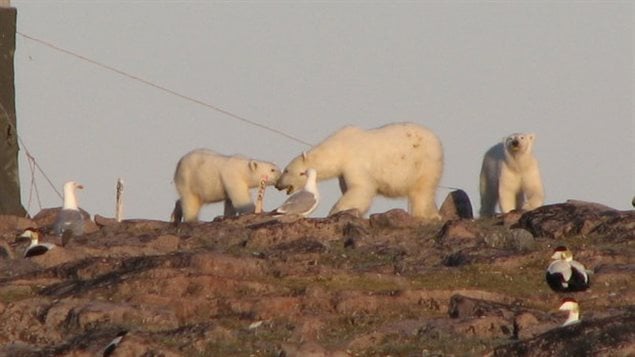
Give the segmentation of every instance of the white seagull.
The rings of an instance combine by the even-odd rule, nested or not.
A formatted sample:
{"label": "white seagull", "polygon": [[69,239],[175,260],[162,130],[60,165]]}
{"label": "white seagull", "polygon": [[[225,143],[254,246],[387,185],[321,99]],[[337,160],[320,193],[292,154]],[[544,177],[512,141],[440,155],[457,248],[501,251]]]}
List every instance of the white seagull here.
{"label": "white seagull", "polygon": [[554,260],[547,268],[546,277],[546,281],[553,290],[559,292],[570,292],[583,291],[588,289],[590,285],[589,271],[580,263],[574,260],[572,252],[564,246],[560,246],[555,249],[551,258]]}
{"label": "white seagull", "polygon": [[568,311],[569,313],[567,320],[563,324],[562,326],[566,326],[580,322],[580,310],[578,302],[572,298],[564,298],[562,304],[559,308],[560,311]]}
{"label": "white seagull", "polygon": [[56,220],[53,226],[53,233],[57,235],[63,235],[64,233],[74,235],[81,235],[84,231],[84,223],[82,214],[79,209],[75,189],[83,189],[83,186],[73,181],[65,182],[64,189],[64,201],[62,209],[58,213]]}
{"label": "white seagull", "polygon": [[39,231],[34,228],[28,228],[17,238],[25,238],[30,239],[31,243],[27,248],[24,253],[24,257],[27,258],[35,256],[42,255],[46,253],[50,250],[56,247],[56,245],[49,243],[43,242],[45,243],[39,243]]}
{"label": "white seagull", "polygon": [[319,202],[319,193],[317,187],[317,173],[315,169],[309,168],[300,175],[307,175],[307,180],[303,189],[293,194],[279,207],[271,213],[275,215],[288,215],[295,214],[305,217],[315,210]]}

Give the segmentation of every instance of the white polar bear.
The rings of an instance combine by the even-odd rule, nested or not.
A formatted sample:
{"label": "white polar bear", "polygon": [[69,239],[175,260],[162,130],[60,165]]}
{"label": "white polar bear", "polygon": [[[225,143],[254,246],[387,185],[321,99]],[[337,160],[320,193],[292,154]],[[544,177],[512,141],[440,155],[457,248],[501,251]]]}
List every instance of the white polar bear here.
{"label": "white polar bear", "polygon": [[351,126],[341,129],[307,152],[293,159],[285,169],[276,186],[279,190],[287,188],[289,194],[303,187],[307,176],[301,174],[309,168],[317,169],[318,181],[338,177],[343,195],[331,209],[330,214],[350,209],[357,209],[362,215],[368,211],[375,195],[379,194],[388,197],[407,197],[409,201],[409,211],[413,216],[434,219],[440,218],[435,201],[436,192],[443,170],[443,151],[441,143],[437,136],[425,127],[411,123],[397,123],[370,130],[365,130]]}
{"label": "white polar bear", "polygon": [[544,192],[538,162],[532,151],[535,134],[515,133],[503,139],[503,141],[489,149],[484,156],[480,177],[480,189],[481,201],[480,216],[487,217],[494,215],[497,202],[499,204],[501,213],[506,213],[515,209],[531,210],[543,205],[544,201]]}
{"label": "white polar bear", "polygon": [[267,177],[266,185],[273,185],[280,176],[280,169],[273,163],[249,159],[238,155],[226,156],[207,149],[196,149],[183,156],[178,162],[174,176],[174,182],[180,198],[176,203],[173,215],[175,222],[179,223],[181,215],[185,222],[197,221],[200,210],[203,204],[224,201],[225,205],[224,216],[230,216],[246,213],[253,213],[255,208],[249,189],[258,187],[261,180]]}

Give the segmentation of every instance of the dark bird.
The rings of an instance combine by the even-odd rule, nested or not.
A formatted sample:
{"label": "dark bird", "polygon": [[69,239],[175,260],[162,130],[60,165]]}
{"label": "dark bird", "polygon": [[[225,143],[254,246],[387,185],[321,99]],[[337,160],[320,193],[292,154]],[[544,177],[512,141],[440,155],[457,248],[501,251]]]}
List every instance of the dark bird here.
{"label": "dark bird", "polygon": [[547,267],[546,280],[552,290],[559,292],[571,292],[584,291],[588,289],[590,285],[589,273],[582,264],[574,260],[572,252],[564,246],[560,246],[555,249],[551,258],[555,260]]}
{"label": "dark bird", "polygon": [[102,356],[105,357],[111,356],[114,352],[115,350],[122,341],[124,337],[127,333],[128,331],[124,330],[120,332],[116,335],[116,336],[104,349]]}
{"label": "dark bird", "polygon": [[37,229],[33,228],[27,228],[17,239],[30,239],[30,245],[26,249],[24,253],[25,258],[42,255],[46,253],[50,250],[55,248],[57,246],[55,244],[43,242],[39,242],[40,233]]}
{"label": "dark bird", "polygon": [[65,234],[80,235],[84,233],[84,219],[79,209],[76,194],[76,189],[83,189],[83,186],[73,181],[65,182],[64,189],[64,200],[62,209],[59,212],[53,225],[52,233],[60,236]]}

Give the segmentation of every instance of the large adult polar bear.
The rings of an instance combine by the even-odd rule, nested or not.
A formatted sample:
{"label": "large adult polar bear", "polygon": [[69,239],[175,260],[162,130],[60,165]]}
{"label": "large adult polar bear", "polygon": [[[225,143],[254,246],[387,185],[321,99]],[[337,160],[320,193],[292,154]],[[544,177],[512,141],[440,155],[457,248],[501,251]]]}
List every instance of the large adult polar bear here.
{"label": "large adult polar bear", "polygon": [[503,214],[515,209],[531,210],[543,205],[544,201],[544,191],[537,159],[533,156],[533,145],[535,138],[535,134],[529,133],[516,133],[505,137],[502,141],[488,150],[484,156],[480,177],[480,190],[481,200],[480,217],[488,217],[494,215],[497,202]]}
{"label": "large adult polar bear", "polygon": [[273,163],[246,158],[238,155],[226,156],[207,149],[196,149],[183,156],[178,162],[174,176],[174,182],[180,198],[176,203],[173,215],[176,222],[180,221],[181,214],[185,222],[197,221],[200,210],[203,204],[224,201],[225,205],[224,216],[246,213],[253,213],[255,208],[249,189],[258,187],[262,179],[266,177],[266,185],[273,185],[280,176],[280,169]]}
{"label": "large adult polar bear", "polygon": [[435,201],[436,191],[443,172],[443,151],[441,143],[437,136],[425,127],[411,123],[397,123],[370,130],[349,126],[338,131],[310,150],[293,159],[285,169],[276,185],[278,189],[287,189],[289,194],[303,187],[307,176],[302,174],[309,168],[317,169],[318,181],[338,177],[343,195],[331,209],[330,214],[350,209],[357,209],[362,215],[367,212],[375,195],[379,194],[388,197],[407,197],[409,201],[409,211],[413,216],[434,219],[440,218]]}

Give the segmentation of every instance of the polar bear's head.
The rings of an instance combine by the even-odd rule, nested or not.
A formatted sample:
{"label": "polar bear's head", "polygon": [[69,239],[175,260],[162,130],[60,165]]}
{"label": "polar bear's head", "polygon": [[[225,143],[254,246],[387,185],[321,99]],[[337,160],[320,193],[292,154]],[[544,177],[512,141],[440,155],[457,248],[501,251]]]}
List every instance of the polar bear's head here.
{"label": "polar bear's head", "polygon": [[266,177],[266,185],[271,185],[275,184],[278,180],[281,174],[280,170],[275,164],[265,161],[249,160],[248,166],[249,168],[249,174],[250,180],[258,180],[255,182],[259,182]]}
{"label": "polar bear's head", "polygon": [[504,142],[505,150],[512,155],[515,155],[527,153],[531,153],[532,151],[533,142],[535,138],[535,134],[531,133],[515,133],[504,138]]}
{"label": "polar bear's head", "polygon": [[292,160],[285,168],[275,186],[279,190],[287,189],[287,194],[291,194],[301,189],[305,186],[307,178],[306,171],[309,167],[309,158],[308,153],[304,152],[302,154]]}

